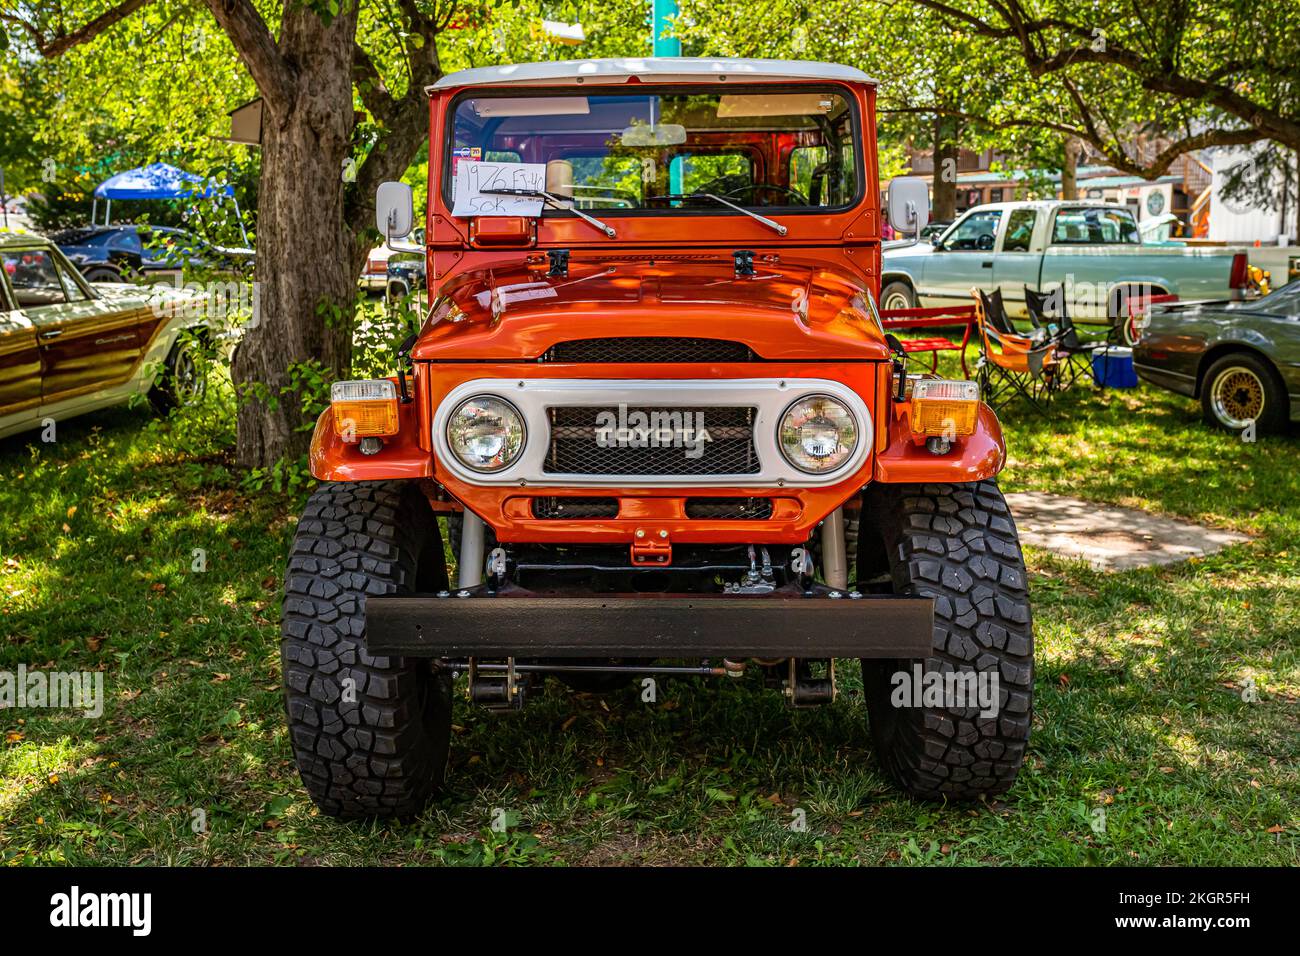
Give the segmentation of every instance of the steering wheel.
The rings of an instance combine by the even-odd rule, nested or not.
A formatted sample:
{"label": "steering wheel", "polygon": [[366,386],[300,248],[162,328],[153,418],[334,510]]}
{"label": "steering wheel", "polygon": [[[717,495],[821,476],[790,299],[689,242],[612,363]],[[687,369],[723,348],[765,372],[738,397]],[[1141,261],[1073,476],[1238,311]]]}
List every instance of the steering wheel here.
{"label": "steering wheel", "polygon": [[774,184],[750,183],[723,194],[722,197],[742,205],[772,206],[785,205],[810,206],[809,200],[799,192],[791,188]]}
{"label": "steering wheel", "polygon": [[979,236],[976,242],[976,249],[984,251],[992,250],[994,246],[994,235],[991,233],[984,233]]}

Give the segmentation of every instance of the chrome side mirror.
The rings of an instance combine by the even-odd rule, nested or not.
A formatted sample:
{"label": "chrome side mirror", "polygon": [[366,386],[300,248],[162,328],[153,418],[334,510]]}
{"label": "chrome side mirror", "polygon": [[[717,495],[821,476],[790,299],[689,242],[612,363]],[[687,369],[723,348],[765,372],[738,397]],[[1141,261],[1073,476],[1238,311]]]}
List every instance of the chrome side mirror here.
{"label": "chrome side mirror", "polygon": [[376,225],[379,232],[388,240],[405,238],[412,232],[414,216],[413,209],[413,194],[411,186],[405,183],[389,181],[381,184],[376,192]]}
{"label": "chrome side mirror", "polygon": [[929,220],[929,187],[925,180],[919,177],[897,177],[891,181],[887,197],[888,219],[892,227],[898,232],[918,236]]}

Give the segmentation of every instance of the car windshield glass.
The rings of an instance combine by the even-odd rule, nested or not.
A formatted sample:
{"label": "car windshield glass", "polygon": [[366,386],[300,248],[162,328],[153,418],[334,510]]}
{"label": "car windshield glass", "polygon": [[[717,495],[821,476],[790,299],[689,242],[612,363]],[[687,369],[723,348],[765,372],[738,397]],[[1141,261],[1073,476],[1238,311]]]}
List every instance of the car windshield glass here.
{"label": "car windshield glass", "polygon": [[720,93],[645,92],[590,95],[473,95],[459,99],[454,110],[445,197],[450,204],[453,172],[461,161],[543,164],[546,190],[577,209],[623,211],[711,208],[715,214],[728,212],[713,202],[679,198],[691,194],[713,194],[745,207],[783,210],[850,206],[858,196],[858,127],[846,96],[830,90],[768,89]]}
{"label": "car windshield glass", "polygon": [[1056,244],[1139,244],[1139,231],[1130,213],[1122,210],[1099,208],[1071,208],[1058,210],[1055,221],[1052,242]]}

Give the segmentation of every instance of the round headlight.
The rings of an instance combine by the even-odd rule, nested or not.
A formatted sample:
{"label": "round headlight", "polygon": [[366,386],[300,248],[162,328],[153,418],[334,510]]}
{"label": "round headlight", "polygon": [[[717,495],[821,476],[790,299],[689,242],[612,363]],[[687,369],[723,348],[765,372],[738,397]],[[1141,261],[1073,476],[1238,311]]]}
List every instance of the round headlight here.
{"label": "round headlight", "polygon": [[792,404],[782,417],[778,433],[778,441],[783,455],[792,466],[807,473],[818,474],[833,471],[851,457],[858,443],[858,426],[852,412],[841,402],[827,396],[816,395],[803,398]]}
{"label": "round headlight", "polygon": [[462,403],[448,419],[446,430],[447,441],[451,450],[466,467],[481,472],[496,472],[508,467],[516,460],[524,447],[526,436],[524,420],[515,407],[505,400],[488,395],[479,395],[471,398]]}

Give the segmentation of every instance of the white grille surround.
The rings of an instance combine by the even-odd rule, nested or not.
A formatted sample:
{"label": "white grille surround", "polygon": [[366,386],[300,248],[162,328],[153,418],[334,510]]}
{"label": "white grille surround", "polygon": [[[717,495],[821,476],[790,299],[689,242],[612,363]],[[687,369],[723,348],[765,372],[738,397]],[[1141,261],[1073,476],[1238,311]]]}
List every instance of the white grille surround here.
{"label": "white grille surround", "polygon": [[[481,486],[514,486],[535,488],[622,487],[761,487],[784,488],[818,487],[837,483],[861,467],[874,445],[874,425],[863,398],[842,383],[829,380],[805,378],[774,379],[630,380],[482,378],[462,383],[445,396],[435,411],[432,427],[433,448],[440,464],[465,483]],[[616,408],[624,406],[703,410],[707,429],[709,407],[752,406],[755,410],[752,437],[759,464],[758,471],[734,474],[626,475],[562,474],[544,470],[551,443],[548,409],[556,407]],[[841,402],[852,412],[858,427],[858,442],[851,456],[839,467],[825,474],[809,474],[789,464],[779,449],[777,431],[784,412],[798,399],[821,394]],[[446,433],[448,419],[465,400],[486,394],[509,401],[525,419],[526,441],[518,460],[498,473],[481,473],[466,467],[450,450]],[[684,449],[667,450],[684,454]]]}

